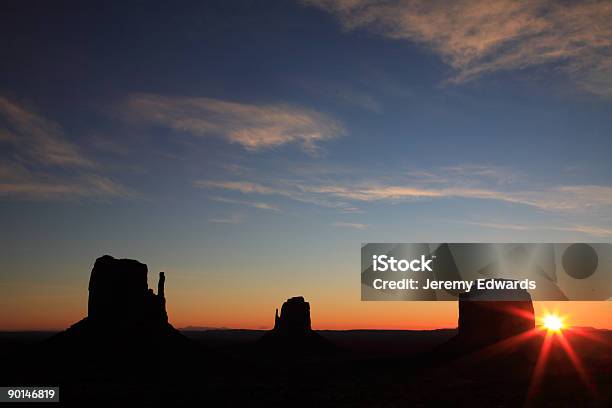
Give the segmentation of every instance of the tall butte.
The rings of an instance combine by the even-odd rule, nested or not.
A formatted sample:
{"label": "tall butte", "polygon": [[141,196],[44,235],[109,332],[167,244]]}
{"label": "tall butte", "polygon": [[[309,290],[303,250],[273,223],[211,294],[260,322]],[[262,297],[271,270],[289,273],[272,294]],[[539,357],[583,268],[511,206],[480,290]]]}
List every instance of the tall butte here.
{"label": "tall butte", "polygon": [[106,349],[114,346],[146,348],[148,345],[180,341],[187,341],[168,321],[164,286],[165,282],[165,273],[160,271],[157,295],[149,288],[147,280],[148,270],[147,265],[131,259],[116,259],[108,254],[97,259],[91,272],[89,284],[88,316],[64,331],[50,339],[52,344],[78,346],[104,342]]}
{"label": "tall butte", "polygon": [[326,339],[311,329],[310,305],[302,296],[297,297],[293,297],[284,302],[281,308],[280,316],[276,308],[274,328],[266,333],[259,342],[262,347],[267,348],[284,357],[296,356],[313,353],[333,351],[335,347]]}
{"label": "tall butte", "polygon": [[460,294],[459,303],[458,334],[446,345],[463,349],[471,349],[489,346],[507,339],[516,338],[525,333],[535,329],[535,323],[534,310],[531,297],[527,290],[519,289],[473,289],[469,292]]}

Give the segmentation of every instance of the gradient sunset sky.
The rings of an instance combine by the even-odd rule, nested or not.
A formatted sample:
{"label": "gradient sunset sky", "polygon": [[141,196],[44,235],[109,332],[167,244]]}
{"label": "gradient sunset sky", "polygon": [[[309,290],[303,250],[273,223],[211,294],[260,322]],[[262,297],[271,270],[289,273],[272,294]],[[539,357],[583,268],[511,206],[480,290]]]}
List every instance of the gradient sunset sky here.
{"label": "gradient sunset sky", "polygon": [[[157,271],[167,271],[168,316],[175,326],[271,328],[275,310],[288,297],[302,295],[311,303],[314,328],[420,328],[455,327],[457,303],[360,302],[360,248],[362,242],[611,242],[612,232],[612,4],[608,1],[561,2],[543,1],[419,1],[317,0],[307,1],[81,2],[4,0],[0,6],[0,272],[0,330],[64,328],[86,315],[88,278],[95,259],[105,254],[136,259],[149,265],[149,285],[155,288]],[[572,324],[612,328],[612,302],[577,302],[556,305]],[[536,304],[537,313],[555,304]]]}

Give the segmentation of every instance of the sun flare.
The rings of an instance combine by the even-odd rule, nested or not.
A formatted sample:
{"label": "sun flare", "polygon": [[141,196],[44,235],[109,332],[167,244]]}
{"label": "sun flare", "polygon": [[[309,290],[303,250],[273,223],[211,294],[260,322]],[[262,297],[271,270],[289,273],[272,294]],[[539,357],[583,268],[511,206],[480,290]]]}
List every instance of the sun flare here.
{"label": "sun flare", "polygon": [[549,314],[544,317],[543,322],[544,327],[548,330],[551,331],[555,332],[559,332],[564,328],[564,324],[562,319],[557,315],[551,314]]}

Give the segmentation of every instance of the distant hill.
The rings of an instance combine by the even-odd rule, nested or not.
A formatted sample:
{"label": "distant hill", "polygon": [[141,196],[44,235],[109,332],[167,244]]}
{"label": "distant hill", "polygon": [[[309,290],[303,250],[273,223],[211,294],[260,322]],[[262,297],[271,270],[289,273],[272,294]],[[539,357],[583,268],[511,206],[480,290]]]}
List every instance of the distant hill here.
{"label": "distant hill", "polygon": [[179,328],[180,331],[200,331],[219,330],[233,330],[227,327],[219,327],[199,326],[185,326],[187,327]]}

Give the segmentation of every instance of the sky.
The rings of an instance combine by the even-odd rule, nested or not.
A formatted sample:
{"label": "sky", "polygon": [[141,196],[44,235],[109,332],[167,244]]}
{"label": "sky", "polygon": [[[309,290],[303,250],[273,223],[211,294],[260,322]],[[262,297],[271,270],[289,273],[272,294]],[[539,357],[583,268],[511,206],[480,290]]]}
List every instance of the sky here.
{"label": "sky", "polygon": [[[420,328],[455,327],[458,307],[454,302],[360,302],[360,247],[363,242],[611,242],[612,229],[612,4],[604,1],[564,2],[540,1],[425,1],[313,0],[303,1],[53,2],[48,1],[2,1],[0,16],[0,271],[0,330],[61,329],[86,316],[88,276],[96,258],[105,254],[136,259],[149,265],[149,285],[155,288],[157,271],[165,271],[169,317],[175,326],[270,328],[276,308],[291,296],[302,295],[311,303],[314,328]],[[579,325],[612,328],[610,302],[582,302],[554,305],[536,304],[536,312],[557,306]]]}

